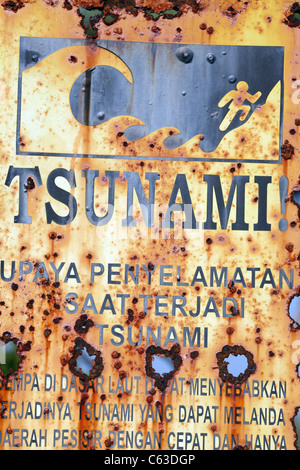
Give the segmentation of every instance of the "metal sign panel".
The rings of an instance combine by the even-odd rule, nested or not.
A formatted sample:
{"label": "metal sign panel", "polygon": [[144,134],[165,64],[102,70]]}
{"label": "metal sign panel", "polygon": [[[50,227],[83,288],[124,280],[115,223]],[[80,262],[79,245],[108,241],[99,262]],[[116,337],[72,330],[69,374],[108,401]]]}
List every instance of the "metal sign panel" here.
{"label": "metal sign panel", "polygon": [[148,463],[156,463],[164,452],[197,460],[198,450],[294,450],[298,448],[298,382],[300,310],[299,249],[299,83],[296,45],[299,34],[299,4],[279,1],[262,6],[257,2],[184,3],[174,2],[153,5],[85,2],[71,1],[57,2],[1,2],[1,109],[1,146],[0,373],[1,426],[0,448],[4,450],[112,450],[104,455],[105,463],[122,463],[122,450],[134,459],[134,451],[149,452]]}
{"label": "metal sign panel", "polygon": [[[284,49],[279,47],[223,46],[134,43],[98,40],[88,62],[86,58],[87,40],[73,40],[37,38],[20,38],[20,73],[18,111],[18,153],[29,155],[73,155],[73,143],[63,140],[63,133],[69,132],[84,125],[94,128],[90,136],[89,157],[101,156],[101,148],[97,135],[103,123],[122,116],[128,117],[128,126],[124,133],[125,139],[133,143],[165,127],[178,129],[162,141],[165,148],[172,149],[177,148],[197,137],[199,142],[199,156],[187,157],[191,160],[218,160],[221,156],[213,154],[226,134],[249,121],[248,126],[254,125],[255,118],[267,108],[272,107],[275,130],[277,125],[277,148],[280,147],[279,132],[282,115],[282,98]],[[51,99],[52,88],[32,87],[38,78],[43,83],[49,81],[49,70],[60,60],[69,62],[73,65],[59,77],[60,88],[57,92],[56,100],[59,105],[53,106]],[[63,114],[53,136],[56,145],[47,141],[47,131],[60,106],[70,115]],[[269,160],[279,162],[272,154],[253,155],[253,161]],[[157,148],[153,156],[166,159]],[[29,144],[19,139],[23,134],[29,137]],[[113,157],[115,152],[110,148],[108,157]],[[46,136],[39,142],[35,135]],[[204,135],[203,140],[199,141],[199,135]],[[230,159],[235,160],[233,150]],[[268,79],[262,81],[266,73]],[[271,118],[265,116],[266,123]]]}

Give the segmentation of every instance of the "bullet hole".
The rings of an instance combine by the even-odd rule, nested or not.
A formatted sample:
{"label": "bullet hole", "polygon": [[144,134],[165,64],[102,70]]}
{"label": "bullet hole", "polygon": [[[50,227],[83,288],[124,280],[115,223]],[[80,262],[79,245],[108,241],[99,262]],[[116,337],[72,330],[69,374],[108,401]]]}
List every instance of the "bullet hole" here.
{"label": "bullet hole", "polygon": [[79,334],[86,334],[89,330],[90,328],[94,326],[94,322],[90,319],[88,318],[86,314],[82,314],[76,321],[74,326],[74,330]]}
{"label": "bullet hole", "polygon": [[76,57],[72,55],[70,57],[69,55],[68,61],[71,63],[77,63],[78,60],[77,57]]}
{"label": "bullet hole", "polygon": [[295,441],[295,445],[298,451],[300,448],[300,434],[299,429],[300,431],[300,409],[298,406],[295,410],[295,415],[291,421],[292,421],[295,434],[296,437],[297,435],[297,440]]}
{"label": "bullet hole", "polygon": [[126,323],[128,324],[132,322],[133,322],[134,318],[134,312],[133,310],[129,308],[127,311],[128,315],[128,317]]}
{"label": "bullet hole", "polygon": [[8,341],[7,342],[1,341],[0,344],[0,365],[1,375],[6,376],[10,375],[18,369],[20,358],[17,351],[17,346],[14,341]]}
{"label": "bullet hole", "polygon": [[154,264],[151,262],[149,262],[148,265],[148,271],[152,271],[154,268]]}
{"label": "bullet hole", "polygon": [[237,355],[237,356],[230,354],[227,359],[227,367],[228,373],[234,376],[235,377],[237,377],[245,371],[248,365],[248,361],[245,355]]}
{"label": "bullet hole", "polygon": [[111,13],[109,13],[103,17],[103,23],[108,26],[112,25],[113,24],[119,19],[119,15]]}
{"label": "bullet hole", "polygon": [[296,205],[298,208],[298,216],[300,219],[300,181],[298,181],[298,183],[293,187],[291,192],[290,195],[292,203]]}
{"label": "bullet hole", "polygon": [[234,286],[234,282],[231,280],[228,284],[228,289],[229,289],[231,293],[235,293],[236,291],[236,287]]}
{"label": "bullet hole", "polygon": [[73,8],[71,3],[67,0],[64,0],[63,7],[64,8],[70,11]]}
{"label": "bullet hole", "polygon": [[237,345],[233,346],[227,345],[222,348],[222,351],[216,354],[218,367],[219,367],[219,375],[221,379],[225,382],[229,382],[233,384],[244,383],[248,378],[248,377],[256,371],[256,365],[253,360],[253,356],[251,352],[245,350],[243,346]]}
{"label": "bullet hole", "polygon": [[294,245],[290,242],[289,242],[285,244],[285,248],[288,252],[292,253],[294,249]]}
{"label": "bullet hole", "polygon": [[285,19],[283,21],[285,24],[292,28],[299,27],[300,25],[300,6],[299,2],[294,2],[291,7],[287,10]]}
{"label": "bullet hole", "polygon": [[237,9],[236,11],[232,6],[229,6],[225,12],[226,15],[232,18],[236,16],[238,13]]}
{"label": "bullet hole", "polygon": [[14,283],[12,283],[11,287],[13,291],[16,291],[18,288],[19,287],[18,284]]}
{"label": "bullet hole", "polygon": [[100,351],[97,350],[81,338],[76,338],[74,347],[73,354],[69,361],[69,368],[72,373],[80,378],[85,381],[92,380],[100,375],[104,367],[103,362]]}
{"label": "bullet hole", "polygon": [[160,34],[161,30],[160,28],[155,25],[151,27],[151,31],[156,34]]}
{"label": "bullet hole", "polygon": [[282,157],[286,160],[292,159],[294,155],[294,147],[290,144],[288,140],[285,140],[283,145],[281,147],[281,153]]}
{"label": "bullet hole", "polygon": [[24,186],[25,190],[25,192],[29,191],[33,189],[34,189],[35,185],[34,181],[32,177],[28,177],[27,182]]}
{"label": "bullet hole", "polygon": [[213,34],[214,30],[215,29],[211,26],[207,28],[207,32],[209,35]]}
{"label": "bullet hole", "polygon": [[51,329],[47,328],[44,330],[44,334],[45,338],[47,338],[51,335],[52,331]]}
{"label": "bullet hole", "polygon": [[114,35],[115,34],[121,35],[123,31],[121,27],[115,27],[113,31]]}
{"label": "bullet hole", "polygon": [[197,351],[193,351],[190,353],[190,357],[193,359],[195,359],[199,356],[199,352]]}
{"label": "bullet hole", "polygon": [[199,28],[202,30],[206,30],[207,26],[205,23],[201,23],[203,24],[200,24]]}
{"label": "bullet hole", "polygon": [[98,33],[97,29],[95,25],[99,22],[103,14],[102,10],[95,8],[91,7],[81,8],[81,7],[77,10],[77,14],[82,18],[80,22],[80,24],[84,30],[87,37],[96,38],[97,38],[98,34]]}
{"label": "bullet hole", "polygon": [[300,288],[298,292],[298,293],[292,296],[288,304],[288,311],[289,317],[294,321],[293,328],[296,330],[300,329]]}
{"label": "bullet hole", "polygon": [[[24,140],[22,136],[20,136],[19,139],[19,144],[22,148],[23,146],[24,148],[25,144]],[[34,60],[35,56],[33,56],[32,59],[33,61],[37,61],[38,60]]]}
{"label": "bullet hole", "polygon": [[155,386],[163,393],[168,385],[169,381],[175,374],[182,364],[182,359],[180,355],[180,345],[173,345],[170,350],[164,349],[158,346],[149,346],[146,351],[146,373],[149,377],[153,378],[155,382]]}
{"label": "bullet hole", "polygon": [[3,3],[2,6],[4,10],[8,10],[13,12],[16,13],[17,11],[25,6],[23,2],[21,1],[14,1],[8,0]]}
{"label": "bullet hole", "polygon": [[60,361],[62,365],[62,366],[66,366],[68,362],[68,356],[66,355],[62,355],[60,359]]}
{"label": "bullet hole", "polygon": [[33,307],[34,299],[31,299],[27,302],[26,307],[29,309],[33,309]]}
{"label": "bullet hole", "polygon": [[25,351],[29,351],[31,350],[31,346],[32,342],[30,341],[25,342],[27,343],[19,343],[18,346],[18,351],[20,352]]}
{"label": "bullet hole", "polygon": [[161,374],[159,375],[167,374],[173,371],[174,369],[174,365],[172,359],[168,357],[156,355],[154,355],[152,359],[152,366],[155,372]]}
{"label": "bullet hole", "polygon": [[107,448],[109,448],[113,446],[114,442],[111,438],[109,438],[105,440],[104,443]]}

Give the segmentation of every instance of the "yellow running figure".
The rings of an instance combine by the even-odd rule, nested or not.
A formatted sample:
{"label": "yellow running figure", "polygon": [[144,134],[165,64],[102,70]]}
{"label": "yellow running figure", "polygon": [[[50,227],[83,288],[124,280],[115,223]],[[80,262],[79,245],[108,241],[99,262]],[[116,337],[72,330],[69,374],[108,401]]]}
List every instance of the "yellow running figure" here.
{"label": "yellow running figure", "polygon": [[251,103],[255,103],[261,96],[261,92],[258,91],[255,95],[252,95],[247,92],[249,87],[247,83],[243,81],[239,81],[236,86],[236,90],[232,90],[223,97],[218,104],[219,107],[224,107],[228,102],[232,101],[229,107],[229,111],[223,120],[219,127],[221,131],[225,131],[228,127],[238,112],[242,111],[240,118],[241,122],[245,120],[252,106],[247,105],[243,105],[243,101],[247,100]]}

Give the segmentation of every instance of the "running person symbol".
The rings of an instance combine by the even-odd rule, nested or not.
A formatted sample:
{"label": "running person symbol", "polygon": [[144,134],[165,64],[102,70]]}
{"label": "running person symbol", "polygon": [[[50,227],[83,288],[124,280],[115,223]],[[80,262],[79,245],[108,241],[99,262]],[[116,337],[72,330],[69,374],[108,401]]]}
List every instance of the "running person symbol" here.
{"label": "running person symbol", "polygon": [[247,83],[243,81],[239,81],[236,86],[236,90],[232,90],[223,97],[218,104],[219,107],[223,107],[231,101],[231,103],[229,106],[229,110],[219,127],[220,131],[225,131],[229,126],[232,121],[239,111],[242,111],[242,113],[239,120],[244,121],[250,112],[251,106],[243,104],[245,100],[249,101],[251,103],[255,103],[260,97],[262,93],[258,91],[255,95],[252,95],[247,92],[249,87]]}

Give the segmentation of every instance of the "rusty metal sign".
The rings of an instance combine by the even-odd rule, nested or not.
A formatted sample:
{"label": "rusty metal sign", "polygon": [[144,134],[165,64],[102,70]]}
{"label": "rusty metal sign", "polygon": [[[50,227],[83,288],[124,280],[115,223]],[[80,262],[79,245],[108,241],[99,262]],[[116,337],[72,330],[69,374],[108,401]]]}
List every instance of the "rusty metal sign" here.
{"label": "rusty metal sign", "polygon": [[104,450],[103,463],[189,464],[197,462],[199,450],[298,450],[300,289],[299,267],[300,169],[299,165],[300,83],[297,49],[299,43],[300,5],[282,0],[263,5],[257,1],[121,2],[120,1],[1,1],[1,132],[0,385],[0,449],[5,450]]}

